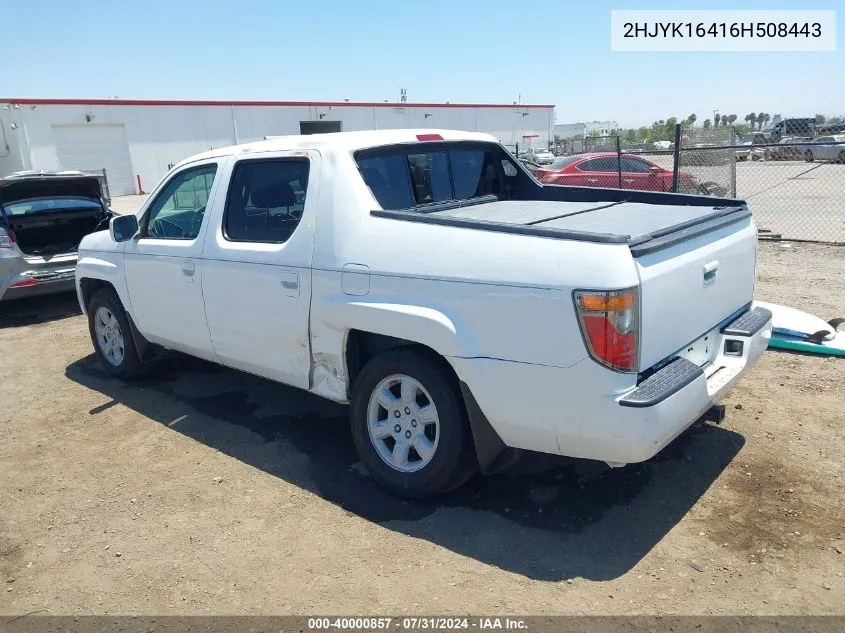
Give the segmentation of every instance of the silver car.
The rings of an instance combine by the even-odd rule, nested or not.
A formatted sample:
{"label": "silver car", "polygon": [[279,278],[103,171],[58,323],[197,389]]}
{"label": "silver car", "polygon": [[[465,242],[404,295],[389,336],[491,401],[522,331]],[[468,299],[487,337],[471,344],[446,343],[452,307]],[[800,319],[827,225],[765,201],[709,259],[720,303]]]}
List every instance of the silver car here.
{"label": "silver car", "polygon": [[845,135],[834,135],[817,138],[811,143],[803,147],[805,161],[812,162],[816,160],[829,161],[837,161],[845,163]]}
{"label": "silver car", "polygon": [[85,235],[106,227],[112,214],[102,196],[101,182],[96,176],[74,173],[49,173],[40,172],[15,174],[0,179],[0,300],[5,300],[73,290],[78,245]]}

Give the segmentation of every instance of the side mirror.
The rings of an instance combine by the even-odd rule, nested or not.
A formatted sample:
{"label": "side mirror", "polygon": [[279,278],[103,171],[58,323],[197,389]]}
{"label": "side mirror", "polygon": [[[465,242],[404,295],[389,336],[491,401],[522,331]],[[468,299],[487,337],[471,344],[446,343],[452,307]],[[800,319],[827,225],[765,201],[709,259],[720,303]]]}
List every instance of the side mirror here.
{"label": "side mirror", "polygon": [[133,214],[121,215],[111,218],[109,225],[109,231],[112,238],[115,242],[124,242],[130,240],[137,234],[139,227],[137,217]]}
{"label": "side mirror", "polygon": [[655,165],[656,166],[650,166],[649,169],[649,173],[654,174],[659,174],[663,171],[660,167]]}

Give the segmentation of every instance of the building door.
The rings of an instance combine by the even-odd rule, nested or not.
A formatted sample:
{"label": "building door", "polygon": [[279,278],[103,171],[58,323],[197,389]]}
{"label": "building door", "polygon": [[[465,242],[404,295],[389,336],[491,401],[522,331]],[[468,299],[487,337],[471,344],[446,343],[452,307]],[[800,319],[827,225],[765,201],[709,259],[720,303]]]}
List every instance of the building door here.
{"label": "building door", "polygon": [[320,121],[300,121],[300,134],[305,135],[325,133],[342,132],[342,121]]}
{"label": "building door", "polygon": [[54,125],[52,128],[59,168],[63,170],[99,171],[105,168],[110,196],[131,195],[136,193],[128,142],[124,126],[120,125]]}

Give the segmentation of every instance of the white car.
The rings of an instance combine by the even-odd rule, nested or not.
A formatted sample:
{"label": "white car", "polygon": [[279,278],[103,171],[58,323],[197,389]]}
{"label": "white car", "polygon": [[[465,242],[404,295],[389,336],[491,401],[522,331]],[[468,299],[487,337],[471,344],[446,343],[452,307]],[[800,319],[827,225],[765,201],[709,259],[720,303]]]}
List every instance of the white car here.
{"label": "white car", "polygon": [[522,160],[528,163],[538,165],[548,165],[555,161],[555,155],[551,152],[545,149],[539,148],[530,148],[521,155]]}
{"label": "white car", "polygon": [[163,179],[137,214],[112,218],[109,230],[87,236],[80,245],[75,284],[97,355],[110,374],[126,379],[153,365],[161,348],[176,350],[290,385],[351,407],[351,433],[360,459],[374,479],[394,493],[412,498],[433,495],[460,486],[474,471],[494,472],[512,463],[521,452],[534,451],[600,460],[616,466],[649,459],[703,415],[725,411],[713,406],[764,352],[771,332],[771,312],[753,304],[757,236],[754,220],[743,201],[690,195],[542,185],[490,135],[446,130],[385,130],[288,137],[214,150],[182,161]]}
{"label": "white car", "polygon": [[761,161],[765,159],[765,150],[760,147],[755,147],[752,142],[743,142],[738,145],[735,154],[738,161],[752,160],[753,161]]}

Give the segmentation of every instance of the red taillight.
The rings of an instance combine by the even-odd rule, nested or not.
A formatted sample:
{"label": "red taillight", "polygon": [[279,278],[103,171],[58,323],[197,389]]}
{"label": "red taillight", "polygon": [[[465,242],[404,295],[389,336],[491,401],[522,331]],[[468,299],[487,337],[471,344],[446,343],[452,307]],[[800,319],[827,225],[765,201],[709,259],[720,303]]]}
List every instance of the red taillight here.
{"label": "red taillight", "polygon": [[8,287],[13,288],[33,286],[39,283],[39,281],[35,279],[31,279],[22,281],[9,285],[11,286]]}
{"label": "red taillight", "polygon": [[418,141],[442,141],[443,139],[441,135],[437,134],[420,134],[416,136]]}
{"label": "red taillight", "polygon": [[590,354],[598,362],[619,371],[636,373],[637,369],[638,355],[638,297],[636,289],[615,291],[575,291],[575,304],[582,332]]}
{"label": "red taillight", "polygon": [[7,229],[0,227],[0,248],[12,248],[14,245],[14,241],[10,233]]}

